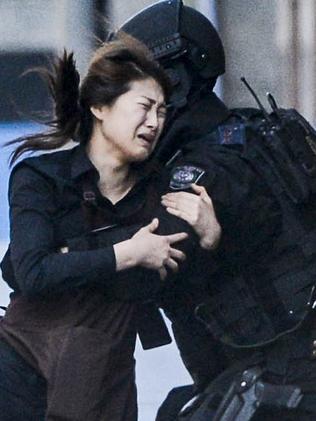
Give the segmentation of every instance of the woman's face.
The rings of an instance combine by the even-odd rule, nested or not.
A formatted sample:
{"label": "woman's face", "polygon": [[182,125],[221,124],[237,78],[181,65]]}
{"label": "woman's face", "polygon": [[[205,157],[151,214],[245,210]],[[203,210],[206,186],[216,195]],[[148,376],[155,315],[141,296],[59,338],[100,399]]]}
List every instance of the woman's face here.
{"label": "woman's face", "polygon": [[162,89],[158,83],[152,78],[132,82],[128,91],[117,98],[113,104],[109,106],[92,107],[91,110],[95,117],[102,138],[101,141],[105,147],[104,152],[112,154],[122,163],[140,162],[148,158],[154,149],[163,128],[166,114],[166,108]]}

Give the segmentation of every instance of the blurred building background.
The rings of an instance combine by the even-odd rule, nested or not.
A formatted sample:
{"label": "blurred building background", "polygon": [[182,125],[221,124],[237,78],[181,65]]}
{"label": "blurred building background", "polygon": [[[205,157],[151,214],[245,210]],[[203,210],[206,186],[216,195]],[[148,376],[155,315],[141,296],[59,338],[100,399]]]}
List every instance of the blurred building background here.
{"label": "blurred building background", "polygon": [[[185,4],[195,7],[211,19],[220,32],[226,52],[227,70],[217,88],[220,96],[230,107],[255,106],[253,99],[240,81],[240,76],[245,76],[265,104],[266,91],[272,92],[280,106],[297,108],[311,123],[316,124],[315,90],[316,78],[316,1],[309,0],[184,0]],[[32,122],[32,115],[50,111],[50,106],[44,86],[34,74],[26,74],[23,78],[19,76],[29,68],[47,63],[55,54],[61,52],[64,47],[74,51],[79,70],[83,74],[97,39],[103,39],[108,30],[117,28],[121,23],[155,0],[0,0],[0,135],[1,143],[37,128]],[[172,385],[190,381],[181,365],[174,345],[162,349],[143,353],[138,349],[138,380],[140,392],[140,421],[150,421],[154,419],[154,413],[163,396]],[[9,170],[7,160],[10,150],[1,148],[0,161],[1,180],[0,185],[0,239],[2,253],[8,242],[8,226],[6,194]],[[8,291],[3,284],[0,288],[0,306],[8,302]]]}
{"label": "blurred building background", "polygon": [[[229,106],[249,105],[251,99],[248,93],[240,82],[240,77],[245,76],[262,97],[268,91],[274,93],[279,103],[286,107],[295,106],[312,122],[316,120],[315,111],[316,24],[316,2],[312,0],[184,0],[185,4],[190,5],[202,11],[213,21],[220,31],[226,51],[227,61],[227,70],[222,82],[222,97]],[[154,0],[131,0],[127,3],[123,0],[0,0],[0,16],[3,23],[0,28],[1,45],[0,50],[0,88],[1,92],[0,111],[0,121],[19,120],[22,112],[24,120],[30,110],[41,110],[48,106],[44,88],[33,75],[25,76],[25,80],[17,78],[27,67],[39,65],[64,47],[75,51],[79,68],[84,73],[88,59],[97,38],[103,39],[107,31],[114,28],[143,7],[151,4]]]}

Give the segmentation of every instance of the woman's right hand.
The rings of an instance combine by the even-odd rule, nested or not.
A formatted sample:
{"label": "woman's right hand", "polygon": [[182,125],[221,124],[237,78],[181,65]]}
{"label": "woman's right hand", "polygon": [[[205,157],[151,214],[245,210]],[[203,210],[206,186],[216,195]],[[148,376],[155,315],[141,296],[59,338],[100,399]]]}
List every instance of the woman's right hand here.
{"label": "woman's right hand", "polygon": [[185,254],[181,251],[171,246],[175,243],[183,240],[188,237],[186,233],[179,233],[168,235],[158,235],[154,234],[155,230],[158,228],[159,222],[156,217],[151,223],[137,231],[135,235],[130,240],[133,246],[136,256],[136,261],[138,266],[142,266],[149,269],[157,270],[159,273],[162,280],[166,278],[167,274],[167,268],[169,268],[175,272],[178,270],[178,262],[185,260]]}

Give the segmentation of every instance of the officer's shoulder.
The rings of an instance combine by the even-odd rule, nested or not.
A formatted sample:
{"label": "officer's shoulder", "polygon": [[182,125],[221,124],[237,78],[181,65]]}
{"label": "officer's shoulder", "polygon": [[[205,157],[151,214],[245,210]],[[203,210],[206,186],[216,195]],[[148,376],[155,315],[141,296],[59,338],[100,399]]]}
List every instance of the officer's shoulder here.
{"label": "officer's shoulder", "polygon": [[210,132],[195,140],[195,146],[193,142],[188,143],[187,150],[208,148],[210,146],[224,146],[224,149],[219,149],[221,152],[230,154],[233,151],[242,151],[246,143],[249,135],[248,128],[256,125],[263,118],[262,111],[256,108],[246,107],[242,108],[237,108],[231,109],[228,117],[219,125],[211,130]]}
{"label": "officer's shoulder", "polygon": [[238,146],[243,147],[246,143],[246,130],[249,124],[254,120],[261,117],[260,110],[253,108],[235,108],[230,110],[230,114],[226,120],[215,129],[211,136],[215,139],[214,143],[225,146]]}

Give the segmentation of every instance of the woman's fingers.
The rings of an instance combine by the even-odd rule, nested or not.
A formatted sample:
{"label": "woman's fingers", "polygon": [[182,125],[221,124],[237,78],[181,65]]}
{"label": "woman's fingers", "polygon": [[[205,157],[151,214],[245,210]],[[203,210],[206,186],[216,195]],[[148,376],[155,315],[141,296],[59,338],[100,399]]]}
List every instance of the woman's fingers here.
{"label": "woman's fingers", "polygon": [[212,215],[214,212],[213,204],[211,199],[206,190],[203,186],[199,186],[195,184],[191,184],[192,188],[196,194],[192,193],[184,192],[166,193],[168,194],[162,196],[162,204],[166,209],[170,213],[174,215],[183,219],[193,226],[200,220],[202,216]]}
{"label": "woman's fingers", "polygon": [[161,202],[163,206],[167,208],[176,209],[184,212],[188,211],[191,213],[196,212],[201,205],[203,198],[199,196],[192,193],[179,192],[177,193],[171,193],[167,195],[163,196]]}
{"label": "woman's fingers", "polygon": [[170,244],[172,244],[183,240],[187,238],[188,236],[188,234],[184,232],[180,233],[178,233],[165,236]]}
{"label": "woman's fingers", "polygon": [[191,215],[187,213],[180,210],[168,207],[166,209],[167,212],[184,220],[190,224],[192,224],[192,219]]}
{"label": "woman's fingers", "polygon": [[195,193],[200,194],[202,194],[207,191],[205,189],[204,187],[193,183],[194,184],[190,184],[192,185],[190,186]]}
{"label": "woman's fingers", "polygon": [[154,218],[145,228],[147,228],[148,232],[152,233],[158,228],[159,222],[158,218]]}
{"label": "woman's fingers", "polygon": [[[196,203],[188,201],[184,199],[185,200],[171,201],[163,201],[162,203],[165,207],[168,212],[169,213],[185,220],[191,224],[197,219],[202,206],[197,202]],[[198,199],[201,200],[203,199]]]}
{"label": "woman's fingers", "polygon": [[162,203],[166,202],[167,206],[174,207],[175,204],[181,206],[186,205],[190,205],[193,203],[198,203],[199,199],[201,198],[207,202],[212,204],[212,201],[205,188],[196,184],[192,184],[191,187],[194,193],[184,192],[180,192],[168,193],[162,196]]}
{"label": "woman's fingers", "polygon": [[211,197],[208,194],[205,188],[205,187],[196,184],[192,184],[191,186],[192,190],[196,193],[202,198],[209,203],[212,203]]}
{"label": "woman's fingers", "polygon": [[[184,211],[188,209],[197,208],[198,206],[198,201],[196,201],[184,198],[178,198],[175,200],[163,199],[161,203],[162,203],[163,206],[167,208],[168,207],[175,209],[179,209]],[[203,199],[199,199],[197,200],[201,200]]]}
{"label": "woman's fingers", "polygon": [[167,268],[171,269],[174,272],[178,272],[179,268],[179,264],[178,263],[175,259],[181,261],[185,260],[185,254],[180,251],[175,249],[171,249],[169,258],[165,260],[164,265],[158,270],[161,280],[164,280],[167,276]]}
{"label": "woman's fingers", "polygon": [[165,279],[167,276],[167,271],[165,267],[161,267],[158,271],[159,275],[161,280],[165,280]]}
{"label": "woman's fingers", "polygon": [[173,272],[177,272],[179,269],[178,263],[173,259],[171,258],[168,259],[167,258],[164,264],[165,268],[166,266],[169,267]]}
{"label": "woman's fingers", "polygon": [[162,203],[179,204],[189,204],[196,201],[196,203],[199,199],[199,196],[193,193],[183,192],[177,192],[175,193],[166,193],[168,194],[162,196]]}
{"label": "woman's fingers", "polygon": [[181,251],[177,249],[173,248],[170,248],[170,257],[179,261],[184,261],[186,259],[186,255]]}

